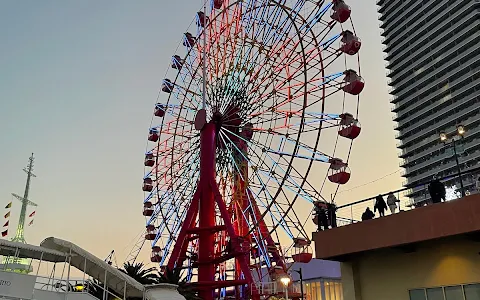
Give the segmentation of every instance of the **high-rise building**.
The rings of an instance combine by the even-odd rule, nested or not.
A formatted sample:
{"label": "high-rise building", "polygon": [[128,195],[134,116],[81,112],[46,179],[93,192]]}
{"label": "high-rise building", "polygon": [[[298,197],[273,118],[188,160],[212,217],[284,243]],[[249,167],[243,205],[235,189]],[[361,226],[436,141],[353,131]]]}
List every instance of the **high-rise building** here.
{"label": "high-rise building", "polygon": [[[461,123],[467,129],[464,137],[457,142],[458,158],[462,172],[479,166],[480,150],[480,0],[378,0],[377,4],[381,25],[388,80],[393,107],[396,135],[401,160],[400,166],[406,169],[402,175],[406,178],[404,185],[411,188],[406,195],[417,203],[430,199],[425,186],[417,186],[430,180],[435,175],[443,177],[456,174],[458,170],[453,152],[440,141],[439,135],[443,132],[452,137]],[[473,185],[472,175],[464,176],[463,184],[466,190],[471,189]],[[460,182],[453,178],[445,184],[460,186]]]}

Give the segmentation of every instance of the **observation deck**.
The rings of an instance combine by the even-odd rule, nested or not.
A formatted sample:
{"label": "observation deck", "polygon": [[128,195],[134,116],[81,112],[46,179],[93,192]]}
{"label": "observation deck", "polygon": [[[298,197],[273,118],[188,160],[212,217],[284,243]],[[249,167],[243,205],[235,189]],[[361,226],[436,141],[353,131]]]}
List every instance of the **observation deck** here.
{"label": "observation deck", "polygon": [[475,240],[480,240],[480,194],[475,194],[454,200],[426,206],[402,212],[327,230],[313,233],[313,237],[316,247],[316,258],[340,261],[348,261],[355,256],[376,250],[389,248],[407,252],[414,251],[416,246],[422,242],[431,241],[449,237],[462,236]]}

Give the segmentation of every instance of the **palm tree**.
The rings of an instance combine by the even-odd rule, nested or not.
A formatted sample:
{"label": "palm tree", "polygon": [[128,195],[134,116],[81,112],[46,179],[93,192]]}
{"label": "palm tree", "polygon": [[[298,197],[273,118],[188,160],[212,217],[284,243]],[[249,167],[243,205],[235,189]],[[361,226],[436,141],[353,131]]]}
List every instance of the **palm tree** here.
{"label": "palm tree", "polygon": [[[105,291],[104,291],[103,287],[103,283],[97,280],[92,278],[85,281],[84,285],[82,290],[85,290],[94,297],[99,299],[103,299]],[[107,299],[112,300],[117,298],[117,297],[113,295],[112,296],[113,292],[110,288],[107,288],[107,289],[109,293],[107,293]]]}
{"label": "palm tree", "polygon": [[159,274],[158,283],[165,283],[177,285],[177,291],[184,297],[188,300],[201,300],[198,294],[195,284],[187,282],[187,278],[182,278],[182,268],[173,268],[171,271],[167,266],[164,272]]}
{"label": "palm tree", "polygon": [[126,274],[140,283],[144,285],[158,283],[159,276],[155,273],[156,269],[155,267],[150,267],[152,268],[145,269],[145,265],[142,263],[133,263],[127,262],[123,264],[123,268],[119,268],[120,271]]}

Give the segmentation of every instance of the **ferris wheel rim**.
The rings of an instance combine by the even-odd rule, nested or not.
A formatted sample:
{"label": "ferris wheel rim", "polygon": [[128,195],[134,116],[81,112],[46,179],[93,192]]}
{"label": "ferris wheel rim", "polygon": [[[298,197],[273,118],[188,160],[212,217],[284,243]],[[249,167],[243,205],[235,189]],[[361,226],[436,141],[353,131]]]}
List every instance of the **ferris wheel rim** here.
{"label": "ferris wheel rim", "polygon": [[[281,184],[279,184],[279,188],[274,195],[274,199],[265,210],[261,217],[263,217],[268,214],[268,211],[274,203],[275,199],[277,199],[281,193],[281,187],[284,186],[287,176],[290,172],[293,167],[295,159],[294,155],[290,157],[286,173],[282,178]],[[276,1],[272,1],[268,5],[280,7],[286,12],[295,28],[296,35],[299,35],[300,32],[298,27],[291,15],[285,8],[286,6],[282,5]],[[301,121],[305,120],[305,115],[307,100],[308,93],[307,92],[307,83],[302,86],[305,91],[303,98],[303,106],[302,110]],[[309,160],[307,171],[301,182],[300,188],[302,188],[308,180],[308,175],[310,172],[313,165],[314,160],[310,159]],[[321,121],[317,132],[317,136],[314,149],[316,151],[319,145],[322,130],[324,121]],[[304,125],[302,121],[301,127],[296,135],[297,135],[294,148],[297,148],[300,142],[302,131]],[[325,86],[322,87],[322,113],[326,112],[325,111]],[[179,121],[177,118],[175,127],[175,134],[173,134],[173,140],[174,146],[177,141],[177,136],[176,134],[179,127]],[[291,204],[288,209],[285,213],[286,214],[292,209],[299,196],[298,194],[295,194]],[[223,8],[222,11],[228,10],[231,7],[243,2],[244,1],[236,1],[227,7]],[[306,72],[307,64],[303,64],[303,75],[306,83],[308,78]],[[175,97],[171,99],[173,93],[170,93],[166,103],[167,107],[171,102],[174,102]],[[302,56],[305,57],[305,49],[303,46],[303,41],[300,41],[300,45],[302,45]],[[270,230],[270,233],[274,232],[281,223],[276,223],[273,229]],[[185,57],[189,56],[192,51],[194,51],[194,47],[190,47]],[[196,82],[192,78],[189,82],[188,88]],[[349,151],[348,158],[350,155],[351,150],[354,141],[350,142]],[[178,72],[175,77],[174,83],[176,83],[180,75],[180,72]],[[173,176],[174,170],[171,166],[169,169],[170,176]],[[316,46],[320,43],[317,41],[316,36],[312,35]],[[166,118],[162,118],[160,127],[163,127]],[[205,35],[206,29],[207,26],[203,26],[203,35]],[[179,103],[181,112],[184,109],[182,103]],[[199,69],[200,65],[196,65],[195,73]],[[156,164],[158,164],[159,157],[157,156],[155,159]],[[219,17],[221,13],[215,14],[215,18]],[[322,77],[324,74],[325,70],[322,66]],[[153,121],[154,117],[152,118],[151,128],[153,128]],[[159,146],[161,140],[160,138],[156,146]],[[162,210],[159,210],[163,218],[164,216]],[[158,175],[158,168],[155,169],[156,175]],[[173,151],[170,156],[173,161]],[[158,183],[155,188],[158,190]],[[356,114],[358,117],[358,107]],[[202,35],[201,35],[198,36],[199,40]],[[320,192],[318,196],[321,196]],[[196,134],[195,138],[198,136]],[[179,46],[177,49],[181,47]],[[199,172],[198,170],[195,172]],[[345,91],[344,96],[345,98]],[[338,135],[337,138],[338,141]],[[148,148],[148,142],[147,145]]]}

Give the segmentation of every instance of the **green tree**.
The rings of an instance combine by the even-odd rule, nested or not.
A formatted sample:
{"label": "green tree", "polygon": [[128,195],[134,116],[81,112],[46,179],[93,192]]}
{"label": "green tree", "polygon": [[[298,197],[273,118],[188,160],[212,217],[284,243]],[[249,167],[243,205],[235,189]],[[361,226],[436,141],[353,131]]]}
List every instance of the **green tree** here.
{"label": "green tree", "polygon": [[164,272],[159,274],[158,283],[164,283],[177,285],[177,291],[184,297],[188,300],[202,300],[198,295],[198,291],[195,283],[191,283],[187,282],[187,278],[182,278],[182,268],[173,268],[171,271],[167,266]]}
{"label": "green tree", "polygon": [[153,284],[158,282],[159,276],[155,273],[156,269],[155,267],[145,268],[145,265],[142,263],[133,263],[127,262],[123,264],[123,268],[119,268],[120,271],[126,274],[140,283],[144,285]]}

